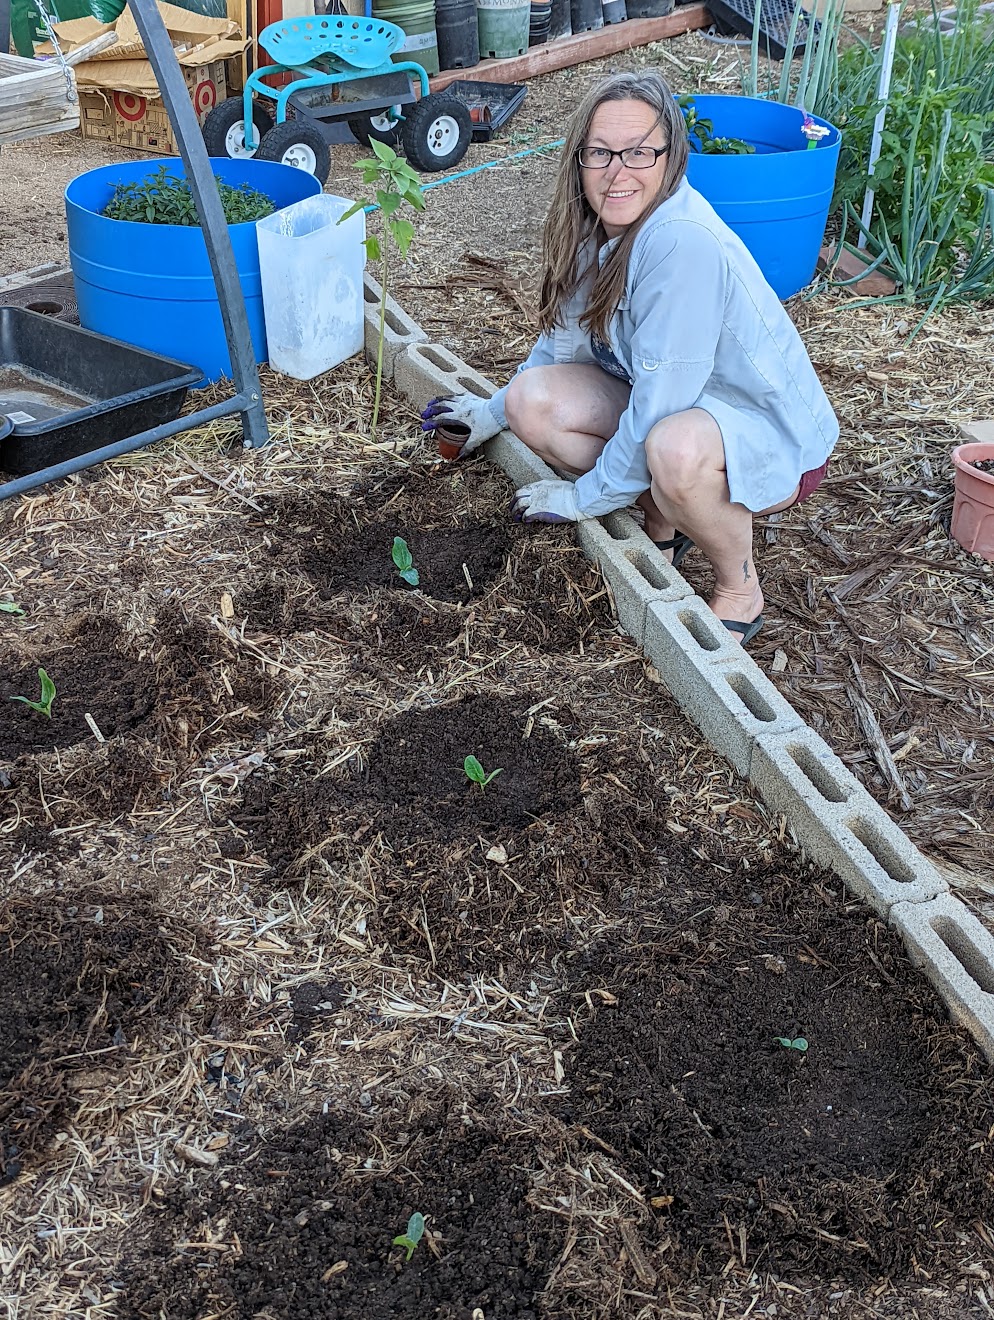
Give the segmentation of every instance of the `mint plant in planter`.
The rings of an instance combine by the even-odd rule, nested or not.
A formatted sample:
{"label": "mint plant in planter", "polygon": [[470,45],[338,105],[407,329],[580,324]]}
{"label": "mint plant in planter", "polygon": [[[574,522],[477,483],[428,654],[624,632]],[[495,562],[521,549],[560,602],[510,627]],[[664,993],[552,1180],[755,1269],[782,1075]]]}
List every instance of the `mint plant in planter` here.
{"label": "mint plant in planter", "polygon": [[[173,157],[101,167],[79,176],[66,189],[67,225],[71,265],[82,327],[199,367],[206,383],[230,374],[231,368],[215,286],[203,234],[175,189],[186,181],[182,161]],[[228,228],[247,311],[256,362],[265,362],[267,353],[256,229],[250,194],[261,194],[276,211],[322,191],[315,176],[279,163],[244,159],[215,159],[211,165],[221,186],[236,194]],[[155,221],[118,218],[105,214],[116,195],[123,204],[151,207]],[[168,195],[161,197],[163,179]]]}

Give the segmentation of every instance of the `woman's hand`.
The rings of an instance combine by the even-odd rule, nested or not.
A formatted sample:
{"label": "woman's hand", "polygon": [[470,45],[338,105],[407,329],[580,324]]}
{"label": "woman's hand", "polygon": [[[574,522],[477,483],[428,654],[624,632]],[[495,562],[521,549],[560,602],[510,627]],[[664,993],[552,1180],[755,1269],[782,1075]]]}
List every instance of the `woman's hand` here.
{"label": "woman's hand", "polygon": [[454,422],[469,427],[469,436],[462,448],[462,455],[470,454],[502,430],[502,424],[495,420],[489,406],[489,400],[467,393],[456,397],[443,397],[433,399],[421,415],[424,431],[432,432],[440,424]]}
{"label": "woman's hand", "polygon": [[544,480],[527,485],[516,492],[511,505],[511,516],[515,521],[552,523],[573,522],[587,519],[589,515],[580,512],[577,506],[574,483],[563,480]]}

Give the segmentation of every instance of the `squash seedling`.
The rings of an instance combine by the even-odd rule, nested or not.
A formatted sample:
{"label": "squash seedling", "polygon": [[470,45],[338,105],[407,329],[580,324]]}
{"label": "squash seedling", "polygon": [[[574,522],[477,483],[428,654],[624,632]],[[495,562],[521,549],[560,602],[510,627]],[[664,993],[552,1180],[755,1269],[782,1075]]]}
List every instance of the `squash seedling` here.
{"label": "squash seedling", "polygon": [[409,1263],[415,1250],[421,1241],[425,1227],[425,1218],[421,1213],[415,1212],[409,1219],[405,1233],[394,1238],[393,1245],[403,1247],[406,1251],[405,1263]]}
{"label": "squash seedling", "polygon": [[793,1050],[804,1054],[808,1048],[808,1041],[804,1038],[773,1037],[774,1042],[780,1045],[786,1049]]}
{"label": "squash seedling", "polygon": [[25,612],[17,603],[9,601],[4,601],[0,603],[0,612],[15,615],[24,615]]}
{"label": "squash seedling", "polygon": [[413,559],[406,541],[400,537],[395,537],[392,546],[391,557],[401,579],[412,586],[417,586],[419,582],[419,572],[413,565]]}
{"label": "squash seedling", "polygon": [[56,687],[44,668],[39,668],[38,672],[41,688],[41,696],[39,701],[33,701],[23,696],[11,696],[10,700],[24,703],[31,709],[45,716],[50,719],[52,714],[52,707],[56,694]]}
{"label": "squash seedling", "polygon": [[464,760],[463,768],[468,779],[473,782],[479,784],[482,793],[486,787],[498,774],[502,773],[502,768],[493,769],[488,775],[479,761],[474,755],[468,755]]}

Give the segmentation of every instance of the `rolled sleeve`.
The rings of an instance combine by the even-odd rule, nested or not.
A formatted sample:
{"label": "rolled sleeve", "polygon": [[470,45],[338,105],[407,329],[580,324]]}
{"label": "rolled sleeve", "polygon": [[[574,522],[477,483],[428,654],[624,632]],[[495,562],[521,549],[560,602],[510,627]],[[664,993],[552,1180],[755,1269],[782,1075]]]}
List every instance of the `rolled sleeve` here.
{"label": "rolled sleeve", "polygon": [[650,487],[650,478],[644,446],[651,428],[663,419],[694,407],[713,372],[716,350],[723,325],[728,276],[726,260],[717,236],[695,221],[675,220],[666,224],[666,241],[656,240],[638,253],[630,279],[630,315],[634,328],[631,341],[632,390],[628,407],[622,415],[615,435],[607,442],[594,468],[576,481],[577,504],[582,513],[593,518],[629,505]]}

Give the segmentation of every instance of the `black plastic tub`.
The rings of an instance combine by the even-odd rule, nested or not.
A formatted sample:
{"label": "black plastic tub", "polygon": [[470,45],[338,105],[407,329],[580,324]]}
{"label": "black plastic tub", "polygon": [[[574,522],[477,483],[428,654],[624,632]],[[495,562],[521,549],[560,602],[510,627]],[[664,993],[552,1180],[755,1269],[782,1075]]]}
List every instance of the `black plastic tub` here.
{"label": "black plastic tub", "polygon": [[465,104],[471,112],[489,110],[489,118],[473,122],[473,142],[485,142],[490,141],[494,134],[518,109],[526,96],[527,88],[522,84],[500,84],[470,80],[455,80],[445,90],[445,94],[454,96]]}
{"label": "black plastic tub", "polygon": [[[761,54],[777,61],[784,61],[795,8],[794,0],[764,0],[760,13],[760,34],[759,49]],[[713,18],[745,36],[752,37],[755,20],[755,0],[709,0],[708,8]],[[801,56],[811,31],[820,31],[820,22],[812,20],[808,11],[804,8],[795,33],[794,58]]]}
{"label": "black plastic tub", "polygon": [[190,387],[202,379],[202,371],[50,317],[15,306],[0,306],[0,416],[7,415],[14,427],[0,442],[0,471],[22,476],[76,457],[177,418]]}

